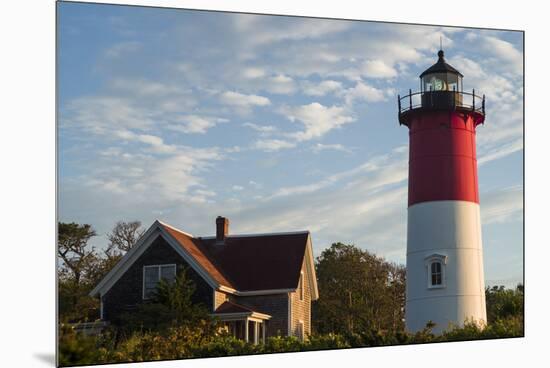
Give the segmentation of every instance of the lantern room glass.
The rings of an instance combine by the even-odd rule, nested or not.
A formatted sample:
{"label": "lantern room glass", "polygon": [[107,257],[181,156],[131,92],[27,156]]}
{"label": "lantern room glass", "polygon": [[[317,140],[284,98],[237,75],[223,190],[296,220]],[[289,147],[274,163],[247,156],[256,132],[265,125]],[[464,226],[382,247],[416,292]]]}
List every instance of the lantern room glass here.
{"label": "lantern room glass", "polygon": [[422,87],[422,92],[441,91],[454,91],[461,92],[463,87],[462,86],[462,78],[458,74],[452,73],[431,73],[423,76],[421,85]]}

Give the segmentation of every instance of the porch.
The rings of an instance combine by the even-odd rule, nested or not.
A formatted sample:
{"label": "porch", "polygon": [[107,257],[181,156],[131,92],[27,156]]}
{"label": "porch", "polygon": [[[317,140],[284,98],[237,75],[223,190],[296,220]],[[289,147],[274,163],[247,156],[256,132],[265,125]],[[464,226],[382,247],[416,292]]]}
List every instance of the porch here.
{"label": "porch", "polygon": [[271,316],[263,313],[257,312],[247,307],[226,301],[218,307],[213,316],[217,317],[221,323],[221,328],[223,329],[233,336],[239,339],[256,344],[264,343],[266,338],[266,325]]}

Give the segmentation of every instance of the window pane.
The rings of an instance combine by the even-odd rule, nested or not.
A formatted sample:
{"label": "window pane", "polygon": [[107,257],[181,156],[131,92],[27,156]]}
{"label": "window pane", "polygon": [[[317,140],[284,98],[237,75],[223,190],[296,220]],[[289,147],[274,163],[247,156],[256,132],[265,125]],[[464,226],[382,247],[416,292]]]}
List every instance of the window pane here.
{"label": "window pane", "polygon": [[161,278],[167,280],[168,282],[172,282],[175,280],[176,274],[176,269],[175,265],[171,265],[167,266],[161,266]]}
{"label": "window pane", "polygon": [[430,264],[430,275],[431,285],[433,286],[442,284],[442,266],[441,262],[435,261]]}
{"label": "window pane", "polygon": [[144,267],[144,298],[147,299],[151,297],[155,291],[158,283],[159,277],[159,267]]}
{"label": "window pane", "polygon": [[158,267],[145,267],[145,272],[144,270],[145,278],[145,282],[148,283],[155,283],[157,282],[159,278],[159,273],[158,275],[159,270]]}

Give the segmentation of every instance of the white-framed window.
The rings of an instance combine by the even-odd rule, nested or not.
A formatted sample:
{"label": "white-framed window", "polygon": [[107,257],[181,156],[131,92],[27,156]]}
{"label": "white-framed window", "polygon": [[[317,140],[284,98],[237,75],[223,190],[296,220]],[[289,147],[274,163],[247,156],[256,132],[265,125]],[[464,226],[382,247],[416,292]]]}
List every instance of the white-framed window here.
{"label": "white-framed window", "polygon": [[445,272],[447,261],[447,256],[440,254],[433,254],[426,257],[427,288],[432,289],[444,288],[446,285],[446,281]]}
{"label": "white-framed window", "polygon": [[148,265],[143,267],[143,300],[149,299],[153,296],[156,290],[157,286],[161,279],[164,279],[170,282],[174,281],[176,277],[176,264],[166,264],[162,265]]}
{"label": "white-framed window", "polygon": [[304,322],[305,321],[300,320],[298,321],[297,336],[300,340],[300,341],[304,341],[305,339]]}
{"label": "white-framed window", "polygon": [[304,275],[303,270],[300,274],[299,287],[299,300],[302,301],[304,300]]}
{"label": "white-framed window", "polygon": [[441,262],[437,261],[435,261],[431,263],[430,267],[430,271],[431,279],[430,281],[432,286],[437,286],[442,285],[442,266]]}

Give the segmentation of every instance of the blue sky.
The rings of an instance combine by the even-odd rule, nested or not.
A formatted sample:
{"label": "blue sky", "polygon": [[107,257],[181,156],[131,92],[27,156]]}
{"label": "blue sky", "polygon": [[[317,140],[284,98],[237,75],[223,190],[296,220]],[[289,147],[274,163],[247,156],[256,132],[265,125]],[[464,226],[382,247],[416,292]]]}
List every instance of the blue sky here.
{"label": "blue sky", "polygon": [[118,220],[141,220],[147,227],[157,218],[196,235],[212,235],[216,215],[229,216],[231,233],[311,230],[316,254],[336,241],[353,243],[395,262],[405,263],[408,130],[397,123],[397,94],[419,87],[418,74],[435,62],[441,35],[448,62],[464,74],[464,87],[487,95],[487,120],[478,130],[478,156],[486,283],[513,286],[523,278],[523,131],[522,33],[516,32],[285,17],[67,3],[60,3],[58,16],[59,170],[59,220],[92,224],[100,235],[92,240],[98,248],[107,244],[104,236]]}

